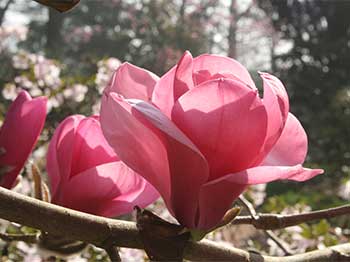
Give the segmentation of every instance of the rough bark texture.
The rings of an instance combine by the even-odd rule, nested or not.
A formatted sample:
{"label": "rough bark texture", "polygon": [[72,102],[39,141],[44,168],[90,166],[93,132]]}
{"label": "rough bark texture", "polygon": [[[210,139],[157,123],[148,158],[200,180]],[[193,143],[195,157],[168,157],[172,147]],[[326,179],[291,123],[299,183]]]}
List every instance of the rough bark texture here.
{"label": "rough bark texture", "polygon": [[[143,249],[141,238],[134,222],[130,222],[110,219],[87,214],[57,206],[22,195],[0,187],[0,218],[36,228],[54,235],[62,236],[68,239],[78,240],[93,244],[100,247],[107,247],[116,246]],[[311,262],[336,261],[350,261],[350,244],[345,244],[297,255],[282,257],[263,256],[258,254],[231,247],[224,247],[214,242],[205,240],[196,243],[189,241],[184,253],[184,258],[199,261],[232,261],[259,262],[263,261],[268,262],[298,262],[307,261]]]}

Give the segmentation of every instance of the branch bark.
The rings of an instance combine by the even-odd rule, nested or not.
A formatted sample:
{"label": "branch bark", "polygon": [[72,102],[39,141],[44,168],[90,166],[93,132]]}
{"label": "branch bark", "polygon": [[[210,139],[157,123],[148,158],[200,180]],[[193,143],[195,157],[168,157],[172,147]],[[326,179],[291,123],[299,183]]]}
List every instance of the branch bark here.
{"label": "branch bark", "polygon": [[308,212],[299,214],[284,215],[274,214],[257,214],[255,218],[248,216],[239,216],[234,219],[231,224],[235,225],[244,224],[252,224],[256,229],[271,230],[280,229],[301,224],[307,222],[315,220],[324,219],[328,219],[339,216],[346,215],[350,215],[350,204],[345,205],[333,208]]}
{"label": "branch bark", "polygon": [[[142,249],[143,245],[136,227],[135,223],[100,217],[80,212],[61,207],[19,194],[4,188],[0,188],[0,217],[7,220],[36,228],[54,235],[60,236],[74,240],[84,241],[103,248],[111,243],[115,246]],[[311,262],[334,261],[350,261],[350,244],[345,244],[314,251],[303,254],[284,257],[279,257],[263,256],[259,254],[231,247],[224,247],[214,242],[207,240],[203,240],[199,242],[189,242],[185,250],[185,259],[200,261],[220,261],[253,262],[298,262],[307,261]]]}

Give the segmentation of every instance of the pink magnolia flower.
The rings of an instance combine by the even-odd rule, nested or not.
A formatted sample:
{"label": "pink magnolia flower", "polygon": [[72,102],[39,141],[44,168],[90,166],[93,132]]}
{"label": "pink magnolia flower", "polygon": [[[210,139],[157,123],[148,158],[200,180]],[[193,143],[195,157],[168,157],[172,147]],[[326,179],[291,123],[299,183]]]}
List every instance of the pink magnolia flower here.
{"label": "pink magnolia flower", "polygon": [[146,101],[150,101],[152,96],[153,89],[159,79],[159,77],[149,71],[125,62],[119,67],[113,75],[107,87],[105,92],[115,92],[124,96],[124,97],[131,98],[140,99]]}
{"label": "pink magnolia flower", "polygon": [[143,207],[155,201],[159,194],[155,189],[140,176],[125,165],[114,152],[105,139],[102,133],[98,116],[86,117],[79,115],[73,115],[65,119],[57,128],[49,145],[47,157],[47,170],[49,178],[52,199],[52,203],[92,214],[110,217],[116,216],[128,213],[132,211],[135,205]]}
{"label": "pink magnolia flower", "polygon": [[3,124],[0,130],[0,147],[1,151],[0,156],[0,167],[3,171],[0,171],[0,186],[10,189],[14,186],[17,177],[34,147],[40,134],[44,124],[46,116],[46,105],[47,99],[44,97],[40,97],[32,99],[28,93],[24,91],[22,91],[10,106]]}
{"label": "pink magnolia flower", "polygon": [[[225,57],[205,54],[193,59],[190,53],[186,52],[177,65],[157,81],[153,92],[152,101],[155,105],[138,100],[122,98],[109,87],[105,90],[102,102],[101,113],[102,128],[107,140],[121,159],[134,170],[143,176],[159,191],[172,215],[182,224],[190,228],[210,229],[220,221],[233,202],[249,185],[265,183],[280,179],[299,181],[305,181],[324,171],[319,169],[309,169],[302,167],[307,151],[307,137],[303,128],[297,119],[290,113],[287,93],[282,83],[275,77],[266,73],[261,73],[264,89],[264,97],[260,98],[256,87],[247,70],[235,60]],[[133,88],[132,84],[127,81],[119,83],[125,87]]]}

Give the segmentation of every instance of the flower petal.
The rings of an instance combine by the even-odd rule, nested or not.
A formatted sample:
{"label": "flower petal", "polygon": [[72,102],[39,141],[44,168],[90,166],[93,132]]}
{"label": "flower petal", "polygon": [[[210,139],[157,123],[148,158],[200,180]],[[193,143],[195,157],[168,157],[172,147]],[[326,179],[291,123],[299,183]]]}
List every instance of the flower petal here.
{"label": "flower petal", "polygon": [[70,173],[70,177],[80,173],[95,166],[101,165],[106,163],[118,161],[119,159],[112,148],[110,146],[103,135],[98,116],[93,117],[86,117],[80,121],[75,134],[74,143],[73,159]]}
{"label": "flower petal", "polygon": [[190,52],[186,51],[179,61],[177,66],[176,68],[174,82],[174,101],[175,101],[182,95],[189,90],[193,88],[194,84],[193,83],[192,75],[193,65],[193,58]]}
{"label": "flower petal", "polygon": [[24,91],[22,91],[10,106],[3,124],[0,130],[0,147],[4,149],[5,153],[0,156],[0,166],[9,166],[15,168],[9,172],[0,179],[0,185],[9,189],[13,186],[17,176],[23,167],[25,162],[33,149],[44,125],[46,114],[46,109],[47,99],[44,97],[40,97],[32,99],[28,93]]}
{"label": "flower petal", "polygon": [[134,205],[140,205],[145,206],[155,201],[158,196],[157,192],[142,178],[120,161],[96,166],[81,173],[73,177],[62,189],[60,197],[56,203],[73,209],[98,215],[113,217],[132,212]]}
{"label": "flower petal", "polygon": [[304,181],[324,172],[320,169],[310,169],[304,168],[300,165],[290,167],[282,166],[260,166],[252,168],[236,173],[227,175],[207,183],[208,184],[203,185],[200,196],[200,218],[197,228],[208,229],[216,225],[221,220],[225,213],[230,207],[232,203],[244,190],[246,186],[271,182],[277,180],[285,180]]}
{"label": "flower petal", "polygon": [[289,108],[289,100],[288,95],[284,86],[282,82],[276,77],[270,74],[266,73],[260,73],[260,77],[261,76],[263,80],[264,90],[264,100],[267,100],[265,105],[268,106],[272,105],[271,106],[275,107],[276,100],[277,98],[277,103],[279,107],[280,113],[282,117],[282,121],[285,122],[288,116]]}
{"label": "flower petal", "polygon": [[246,189],[247,185],[241,185],[233,183],[234,182],[218,179],[210,182],[202,186],[200,193],[199,202],[199,219],[198,223],[196,227],[203,230],[207,230],[212,228],[220,222],[227,210],[231,208],[233,201],[238,198],[241,193]]}
{"label": "flower petal", "polygon": [[298,120],[293,114],[289,113],[287,120],[282,133],[278,140],[273,147],[261,165],[268,165],[277,166],[282,165],[291,166],[303,163],[306,157],[308,146],[307,136],[301,124]]}
{"label": "flower petal", "polygon": [[59,185],[65,183],[69,178],[72,164],[74,143],[77,129],[81,120],[85,117],[81,115],[74,115],[69,117],[68,117],[63,121],[60,124],[56,129],[52,138],[49,145],[47,155],[47,161],[46,166],[48,175],[52,198],[55,198]]}
{"label": "flower petal", "polygon": [[220,179],[228,181],[243,185],[250,185],[266,183],[271,182],[277,180],[291,180],[301,182],[311,179],[315,176],[323,173],[323,169],[313,169],[305,168],[300,165],[296,165],[294,166],[259,166],[255,167],[233,174],[231,174],[216,180],[218,183]]}
{"label": "flower petal", "polygon": [[288,116],[289,106],[289,102],[288,95],[283,85],[279,79],[267,73],[260,73],[263,80],[264,94],[263,103],[266,109],[268,118],[267,134],[263,149],[260,158],[256,161],[257,166],[266,156],[280,137],[284,127],[286,121]]}
{"label": "flower petal", "polygon": [[210,181],[228,173],[235,172],[249,168],[254,161],[260,151],[265,139],[267,120],[266,111],[260,99],[255,91],[238,81],[227,79],[219,79],[207,81],[184,94],[175,105],[172,114],[172,119],[177,125],[195,144],[205,156],[210,166]]}
{"label": "flower petal", "polygon": [[237,79],[238,79],[247,85],[256,90],[255,84],[246,68],[237,61],[231,58],[217,55],[203,54],[193,59],[193,69],[194,75],[199,74],[201,81],[197,82],[195,79],[196,85],[203,82],[204,71],[208,73],[206,74],[212,76],[218,73],[223,74],[228,74],[232,75]]}
{"label": "flower petal", "polygon": [[154,89],[152,97],[152,102],[160,108],[164,114],[170,118],[171,114],[172,107],[179,97],[189,90],[193,88],[192,69],[192,64],[193,59],[190,52],[186,51],[180,60],[178,64],[165,74],[157,83]]}
{"label": "flower petal", "polygon": [[170,120],[155,107],[145,102],[137,100],[130,101],[124,100],[115,93],[111,93],[108,97],[104,95],[101,110],[101,122],[103,131],[107,140],[123,162],[124,162],[136,172],[143,176],[147,180],[158,190],[165,201],[170,212],[184,225],[193,226],[195,220],[198,204],[198,193],[202,184],[206,182],[208,175],[208,171],[207,164],[204,158],[198,150],[192,143]]}
{"label": "flower petal", "polygon": [[150,101],[154,87],[156,83],[159,79],[159,77],[149,71],[126,62],[119,66],[115,73],[113,75],[110,82],[106,88],[104,92],[114,92],[118,93],[122,95],[126,98],[132,98]]}

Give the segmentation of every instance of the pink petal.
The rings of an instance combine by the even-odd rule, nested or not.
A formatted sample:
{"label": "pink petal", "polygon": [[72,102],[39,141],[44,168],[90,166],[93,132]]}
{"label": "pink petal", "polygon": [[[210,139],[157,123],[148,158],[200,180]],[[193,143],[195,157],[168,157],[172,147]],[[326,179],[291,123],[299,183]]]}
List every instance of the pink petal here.
{"label": "pink petal", "polygon": [[46,166],[50,185],[51,194],[54,199],[60,184],[64,183],[68,180],[70,176],[73,157],[73,151],[76,134],[80,121],[84,119],[84,116],[80,115],[75,115],[68,117],[63,121],[60,124],[56,129],[48,147],[47,160]]}
{"label": "pink petal", "polygon": [[159,79],[159,77],[149,71],[139,67],[133,65],[128,63],[123,63],[116,71],[113,75],[111,80],[106,89],[105,92],[114,92],[118,93],[122,95],[126,98],[134,98],[143,100],[150,101],[154,87],[156,83]]}
{"label": "pink petal", "polygon": [[260,73],[261,78],[262,76],[264,87],[264,99],[269,100],[266,102],[266,106],[272,105],[274,104],[276,99],[279,106],[280,111],[282,118],[283,121],[285,122],[288,116],[289,108],[289,102],[288,95],[284,86],[282,82],[276,77],[270,74],[266,73]]}
{"label": "pink petal", "polygon": [[70,208],[98,215],[109,216],[117,216],[132,212],[134,206],[140,204],[145,206],[155,201],[158,196],[157,192],[149,186],[147,182],[124,164],[120,161],[97,166],[87,170],[75,176],[63,187],[59,198],[56,203]]}
{"label": "pink petal", "polygon": [[191,54],[187,50],[180,60],[178,64],[165,74],[157,83],[154,89],[152,97],[152,102],[160,108],[164,114],[170,118],[172,108],[177,99],[186,92],[193,87],[192,70],[192,64],[193,59]]}
{"label": "pink petal", "polygon": [[200,196],[200,216],[197,228],[208,229],[216,225],[221,220],[225,213],[230,207],[232,203],[244,190],[249,185],[258,184],[271,182],[277,180],[285,180],[304,181],[324,172],[320,169],[310,169],[304,168],[300,165],[290,167],[282,166],[261,166],[252,168],[236,173],[227,175],[203,185]]}
{"label": "pink petal", "polygon": [[140,176],[138,175],[139,181],[138,185],[133,188],[128,192],[110,201],[106,201],[101,211],[101,215],[109,217],[116,216],[117,213],[121,214],[125,214],[129,213],[133,210],[136,205],[141,208],[145,208],[159,198],[159,194],[157,190],[153,186]]}
{"label": "pink petal", "polygon": [[215,180],[208,183],[202,186],[200,193],[199,204],[199,214],[200,214],[198,223],[196,226],[197,229],[207,230],[214,227],[220,222],[224,215],[232,206],[233,201],[238,198],[241,193],[246,189],[247,185],[240,185],[232,182],[221,179],[219,181]]}
{"label": "pink petal", "polygon": [[243,170],[251,166],[260,151],[265,139],[267,122],[266,111],[255,91],[240,82],[229,79],[220,79],[208,81],[184,94],[175,105],[173,110],[172,119],[177,125],[195,144],[205,156],[210,166],[210,180],[214,179],[226,174]]}
{"label": "pink petal", "polygon": [[44,125],[46,114],[46,107],[47,99],[44,97],[40,97],[32,99],[28,93],[24,91],[22,91],[10,106],[3,124],[0,130],[0,148],[2,148],[6,151],[5,154],[0,156],[0,166],[10,166],[15,168],[0,179],[0,185],[7,188],[11,188],[14,184],[16,178],[23,167],[25,162],[33,149]]}
{"label": "pink petal", "polygon": [[225,176],[216,180],[218,183],[220,180],[225,181],[230,181],[242,185],[250,185],[266,183],[271,182],[277,180],[291,180],[301,182],[308,180],[319,174],[323,173],[323,169],[311,169],[305,168],[300,165],[293,166],[259,166],[255,167],[239,172]]}
{"label": "pink petal", "polygon": [[71,177],[95,166],[101,165],[106,163],[118,161],[119,160],[113,149],[109,145],[103,135],[102,131],[98,117],[88,117],[81,120],[76,131],[74,141],[74,152],[72,156],[73,159],[70,174]]}
{"label": "pink petal", "polygon": [[104,95],[101,110],[101,122],[103,131],[107,140],[117,153],[121,160],[151,183],[160,193],[166,203],[168,208],[183,225],[194,226],[198,202],[198,193],[202,184],[207,181],[208,173],[207,164],[204,158],[198,150],[186,136],[163,114],[155,107],[145,102],[136,100],[130,101],[124,100],[113,93],[108,97]]}
{"label": "pink petal", "polygon": [[174,82],[174,90],[173,88],[174,96],[174,101],[175,101],[182,95],[189,90],[193,88],[192,70],[193,66],[193,60],[192,56],[190,52],[186,51],[178,63],[178,64],[176,68]]}
{"label": "pink petal", "polygon": [[152,96],[152,102],[159,108],[160,108],[163,113],[170,118],[171,117],[171,113],[174,103],[174,80],[176,69],[176,67],[171,68],[167,73],[162,76],[155,86]]}
{"label": "pink petal", "polygon": [[286,121],[288,116],[289,106],[289,102],[288,95],[283,85],[279,79],[267,73],[260,73],[263,80],[264,94],[263,103],[266,109],[268,118],[268,122],[266,139],[262,153],[256,164],[259,164],[266,156],[279,138],[283,130]]}
{"label": "pink petal", "polygon": [[306,157],[308,146],[307,136],[302,126],[298,120],[293,114],[289,113],[287,120],[282,133],[277,142],[264,160],[262,165],[271,165],[275,166],[282,165],[291,166],[303,163]]}
{"label": "pink petal", "polygon": [[218,73],[223,74],[229,74],[233,76],[252,88],[252,89],[256,89],[254,82],[246,68],[237,61],[231,58],[217,55],[204,54],[197,57],[193,59],[193,71],[195,76],[199,72],[201,76],[202,80],[198,82],[196,81],[196,85],[203,82],[203,76],[204,72],[212,76]]}

